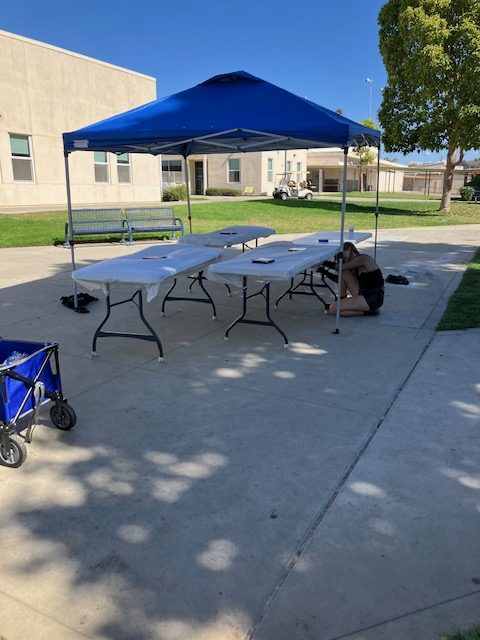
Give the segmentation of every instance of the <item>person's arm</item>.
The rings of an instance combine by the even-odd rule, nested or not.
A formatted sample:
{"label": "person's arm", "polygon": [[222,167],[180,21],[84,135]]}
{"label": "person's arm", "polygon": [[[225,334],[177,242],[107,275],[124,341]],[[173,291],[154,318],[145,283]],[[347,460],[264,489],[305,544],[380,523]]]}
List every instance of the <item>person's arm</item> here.
{"label": "person's arm", "polygon": [[[368,256],[362,255],[358,255],[353,258],[347,262],[343,262],[343,270],[345,271],[358,269],[360,267],[365,266]],[[338,271],[338,263],[336,263],[336,268]]]}

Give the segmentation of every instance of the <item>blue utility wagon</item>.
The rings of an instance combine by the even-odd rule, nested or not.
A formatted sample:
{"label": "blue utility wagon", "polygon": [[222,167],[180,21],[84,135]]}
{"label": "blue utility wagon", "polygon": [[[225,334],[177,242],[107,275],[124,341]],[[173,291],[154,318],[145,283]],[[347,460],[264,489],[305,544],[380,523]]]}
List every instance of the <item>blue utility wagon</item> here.
{"label": "blue utility wagon", "polygon": [[[69,430],[76,424],[76,414],[63,396],[62,392],[58,353],[58,344],[6,340],[0,338],[0,465],[15,468],[21,466],[27,455],[26,443],[31,442],[32,433],[40,406],[49,401],[53,402],[50,412],[51,420],[56,427],[62,430]],[[16,422],[30,413],[32,419],[23,421],[21,428]],[[19,435],[22,430],[26,432],[22,439]]]}

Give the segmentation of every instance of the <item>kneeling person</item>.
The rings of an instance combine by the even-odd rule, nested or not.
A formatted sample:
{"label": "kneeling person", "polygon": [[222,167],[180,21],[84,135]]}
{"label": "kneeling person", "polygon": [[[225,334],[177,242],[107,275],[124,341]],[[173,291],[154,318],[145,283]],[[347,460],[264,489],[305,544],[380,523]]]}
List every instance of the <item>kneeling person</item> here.
{"label": "kneeling person", "polygon": [[[377,315],[384,300],[384,280],[380,269],[372,257],[366,254],[360,254],[354,244],[346,242],[343,247],[343,260],[342,281],[340,289],[340,316]],[[337,302],[331,304],[327,311],[328,315],[336,315]],[[338,262],[335,268],[338,270]],[[350,296],[346,297],[349,292]]]}

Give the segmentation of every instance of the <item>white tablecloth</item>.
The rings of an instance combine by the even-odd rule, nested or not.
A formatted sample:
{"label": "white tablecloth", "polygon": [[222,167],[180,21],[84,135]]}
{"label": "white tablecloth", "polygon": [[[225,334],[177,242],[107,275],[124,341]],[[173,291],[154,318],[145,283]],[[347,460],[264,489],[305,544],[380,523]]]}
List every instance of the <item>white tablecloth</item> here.
{"label": "white tablecloth", "polygon": [[275,230],[271,228],[260,226],[244,226],[240,225],[227,227],[207,233],[199,234],[187,234],[180,237],[177,243],[182,243],[212,247],[229,247],[234,245],[241,244],[260,238],[269,236],[275,234]]}
{"label": "white tablecloth", "polygon": [[[208,280],[214,280],[236,286],[243,286],[243,277],[252,277],[265,282],[273,280],[287,280],[304,271],[310,269],[326,260],[333,258],[338,251],[338,246],[314,246],[302,247],[290,242],[274,242],[241,254],[233,258],[210,265],[207,271]],[[260,259],[274,260],[272,262],[263,264],[252,261]]]}
{"label": "white tablecloth", "polygon": [[130,255],[102,261],[73,271],[72,278],[78,283],[89,289],[102,289],[105,295],[109,295],[113,287],[124,284],[132,284],[138,288],[143,287],[147,295],[147,302],[151,301],[158,293],[159,286],[165,279],[184,274],[196,273],[219,258],[223,254],[221,249],[172,244],[161,246],[152,246]]}
{"label": "white tablecloth", "polygon": [[[293,242],[300,245],[320,245],[322,244],[335,246],[338,249],[340,245],[340,232],[334,231],[319,231],[296,239]],[[347,229],[344,233],[344,242],[351,242],[356,244],[366,240],[372,236],[372,234],[368,232],[362,232],[358,231],[350,232]]]}

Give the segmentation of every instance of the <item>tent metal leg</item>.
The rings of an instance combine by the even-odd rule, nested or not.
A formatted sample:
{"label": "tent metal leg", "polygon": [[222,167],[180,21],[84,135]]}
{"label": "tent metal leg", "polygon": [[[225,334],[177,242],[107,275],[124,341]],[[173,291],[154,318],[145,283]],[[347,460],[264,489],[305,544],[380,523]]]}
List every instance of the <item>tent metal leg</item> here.
{"label": "tent metal leg", "polygon": [[377,245],[378,230],[379,208],[379,187],[380,165],[380,149],[381,145],[379,141],[378,147],[377,158],[377,187],[376,194],[375,217],[375,228],[374,251],[374,258],[376,261]]}
{"label": "tent metal leg", "polygon": [[190,188],[190,180],[188,162],[188,156],[184,156],[184,161],[185,177],[187,197],[187,209],[188,213],[189,231],[190,235],[192,232],[192,220],[191,211]]}
{"label": "tent metal leg", "polygon": [[342,194],[341,217],[340,242],[340,256],[338,270],[338,297],[336,311],[336,327],[334,333],[339,334],[340,316],[340,304],[343,269],[343,256],[344,232],[345,224],[346,202],[347,165],[348,155],[348,147],[344,147],[344,154],[343,175]]}
{"label": "tent metal leg", "polygon": [[[65,150],[64,155],[66,182],[67,203],[68,213],[68,242],[70,249],[72,272],[76,269],[75,259],[73,233],[73,223],[72,214],[71,193],[70,179],[69,166],[69,154]],[[74,310],[77,312],[88,313],[88,309],[84,307],[79,307],[78,302],[77,282],[73,281]]]}

